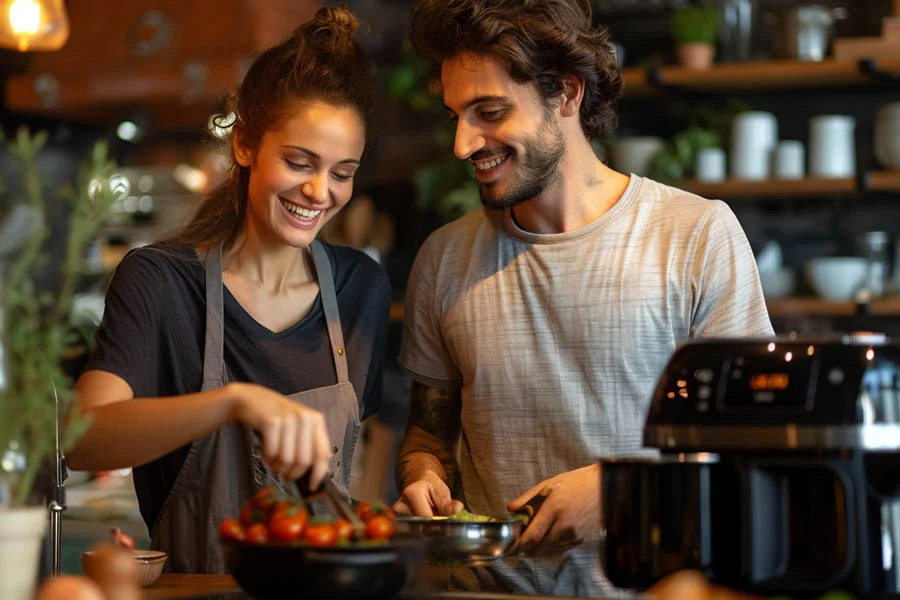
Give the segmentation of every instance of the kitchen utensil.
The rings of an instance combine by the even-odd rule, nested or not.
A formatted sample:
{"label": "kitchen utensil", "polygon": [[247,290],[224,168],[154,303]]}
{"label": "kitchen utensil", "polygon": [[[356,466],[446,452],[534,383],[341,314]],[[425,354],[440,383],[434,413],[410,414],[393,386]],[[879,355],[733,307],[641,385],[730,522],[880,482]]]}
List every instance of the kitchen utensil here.
{"label": "kitchen utensil", "polygon": [[719,58],[724,62],[747,61],[751,60],[756,0],[720,0],[719,4],[720,28],[720,45]]}
{"label": "kitchen utensil", "polygon": [[[126,549],[131,555],[133,559],[137,564],[137,575],[139,585],[145,587],[153,584],[159,577],[167,560],[167,554],[163,551],[135,549]],[[83,571],[87,573],[91,572],[94,567],[95,554],[93,550],[87,550],[81,554],[80,559]]]}
{"label": "kitchen utensil", "polygon": [[821,298],[832,301],[847,301],[852,300],[856,293],[865,285],[868,272],[868,261],[861,257],[823,257],[811,260],[806,265],[806,274],[812,287]]}
{"label": "kitchen utensil", "polygon": [[900,383],[900,348],[881,335],[869,333],[839,336],[690,341],[677,349],[663,371],[652,397],[644,428],[643,447],[658,449],[660,460],[603,461],[601,494],[605,520],[604,572],[614,586],[643,589],[669,574],[688,568],[700,571],[714,583],[765,597],[819,597],[837,588],[855,598],[889,598],[900,592],[896,558],[900,553]]}
{"label": "kitchen utensil", "polygon": [[775,23],[774,48],[777,57],[796,59],[807,61],[822,61],[827,57],[832,38],[835,21],[846,18],[847,12],[842,8],[831,8],[820,5],[793,6],[777,13],[770,13],[769,20]]}
{"label": "kitchen utensil", "polygon": [[301,495],[298,486],[293,482],[289,482],[289,491],[305,505],[310,516],[322,516],[337,520],[341,519],[349,521],[353,528],[354,538],[361,539],[365,536],[366,526],[353,508],[336,487],[331,477],[326,477],[323,481],[318,490]]}
{"label": "kitchen utensil", "polygon": [[228,569],[242,589],[255,598],[279,600],[289,596],[312,600],[330,600],[334,598],[375,599],[392,598],[409,582],[414,580],[423,558],[425,540],[419,535],[398,531],[389,541],[376,545],[350,545],[342,547],[316,548],[301,545],[273,544],[255,545],[227,539],[221,540]]}
{"label": "kitchen utensil", "polygon": [[699,150],[697,154],[695,168],[695,178],[699,181],[713,183],[725,181],[726,175],[726,159],[724,149],[716,147],[706,147]]}
{"label": "kitchen utensil", "polygon": [[770,174],[771,153],[778,142],[778,123],[774,114],[760,111],[748,111],[736,115],[732,123],[732,135],[730,159],[731,176],[736,179],[745,180],[766,180]]}
{"label": "kitchen utensil", "polygon": [[422,535],[426,538],[425,555],[428,561],[439,564],[479,564],[509,555],[524,530],[524,525],[521,520],[513,518],[498,521],[478,522],[457,521],[444,517],[437,518],[397,516],[398,529]]}
{"label": "kitchen utensil", "polygon": [[802,142],[795,140],[786,140],[780,142],[774,151],[773,160],[773,167],[775,178],[785,180],[796,180],[803,179],[805,174],[805,149]]}
{"label": "kitchen utensil", "polygon": [[854,177],[856,173],[855,132],[855,118],[847,115],[820,115],[810,119],[810,131],[809,150],[810,154],[809,167],[810,174],[815,177],[834,178],[843,178]]}

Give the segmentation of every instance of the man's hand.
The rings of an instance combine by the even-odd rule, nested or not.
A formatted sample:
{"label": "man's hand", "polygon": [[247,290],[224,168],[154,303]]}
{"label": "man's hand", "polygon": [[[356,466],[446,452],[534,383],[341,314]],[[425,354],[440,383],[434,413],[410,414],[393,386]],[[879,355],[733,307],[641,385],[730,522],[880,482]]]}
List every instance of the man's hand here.
{"label": "man's hand", "polygon": [[531,554],[557,554],[578,545],[599,532],[601,519],[600,494],[600,470],[598,465],[592,465],[563,473],[539,483],[508,504],[508,510],[513,513],[520,509],[536,494],[550,492],[529,523],[518,543],[518,548]]}
{"label": "man's hand", "polygon": [[394,504],[393,509],[399,514],[410,514],[421,517],[448,516],[459,512],[463,507],[463,503],[452,499],[450,490],[446,483],[436,474],[426,474],[423,478],[410,484],[404,490],[399,500]]}

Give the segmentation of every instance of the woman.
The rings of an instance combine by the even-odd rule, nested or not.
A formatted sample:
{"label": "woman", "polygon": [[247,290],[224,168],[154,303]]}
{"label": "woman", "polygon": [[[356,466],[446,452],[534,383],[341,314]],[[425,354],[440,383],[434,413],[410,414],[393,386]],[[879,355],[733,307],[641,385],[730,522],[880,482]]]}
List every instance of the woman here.
{"label": "woman", "polygon": [[252,65],[239,89],[232,141],[233,166],[226,184],[205,201],[187,228],[165,242],[131,252],[119,266],[107,296],[104,321],[97,335],[97,347],[76,387],[81,408],[93,417],[89,430],[67,458],[73,469],[98,470],[134,466],[135,489],[154,547],[169,553],[168,569],[178,572],[225,572],[216,534],[220,520],[238,515],[240,505],[258,489],[309,474],[312,488],[328,476],[346,488],[361,417],[371,415],[380,400],[380,365],[390,302],[389,283],[380,268],[360,251],[320,244],[315,235],[351,198],[354,176],[363,152],[373,84],[366,55],[354,38],[357,22],[347,9],[324,7],[286,41],[262,54]]}

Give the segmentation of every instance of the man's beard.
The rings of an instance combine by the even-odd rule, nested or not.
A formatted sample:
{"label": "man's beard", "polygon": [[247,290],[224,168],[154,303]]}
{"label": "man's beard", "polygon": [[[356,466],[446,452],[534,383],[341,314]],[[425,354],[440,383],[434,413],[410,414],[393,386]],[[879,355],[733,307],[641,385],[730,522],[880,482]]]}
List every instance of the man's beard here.
{"label": "man's beard", "polygon": [[[515,168],[512,174],[512,180],[503,194],[498,189],[499,182],[480,185],[479,191],[483,205],[491,209],[501,209],[513,207],[538,196],[554,183],[558,177],[559,166],[565,150],[565,144],[559,124],[548,118],[537,134],[524,142],[525,156],[520,165],[508,165]],[[514,152],[508,160],[517,160],[518,155]]]}

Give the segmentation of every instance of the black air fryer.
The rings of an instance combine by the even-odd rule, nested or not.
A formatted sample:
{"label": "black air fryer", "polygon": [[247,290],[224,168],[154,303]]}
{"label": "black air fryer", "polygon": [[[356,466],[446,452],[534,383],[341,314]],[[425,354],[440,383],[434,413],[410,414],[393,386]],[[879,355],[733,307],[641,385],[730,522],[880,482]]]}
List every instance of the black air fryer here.
{"label": "black air fryer", "polygon": [[812,596],[837,588],[868,598],[900,592],[900,365],[900,349],[877,337],[850,337],[836,340],[758,340],[704,341],[687,344],[675,352],[657,386],[644,430],[644,445],[660,449],[659,459],[603,459],[602,501],[606,527],[605,572],[618,587],[644,589],[666,575],[682,569],[697,569],[716,583],[762,594]]}

